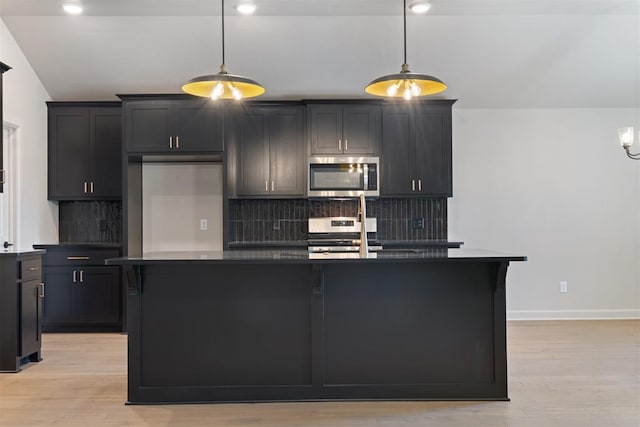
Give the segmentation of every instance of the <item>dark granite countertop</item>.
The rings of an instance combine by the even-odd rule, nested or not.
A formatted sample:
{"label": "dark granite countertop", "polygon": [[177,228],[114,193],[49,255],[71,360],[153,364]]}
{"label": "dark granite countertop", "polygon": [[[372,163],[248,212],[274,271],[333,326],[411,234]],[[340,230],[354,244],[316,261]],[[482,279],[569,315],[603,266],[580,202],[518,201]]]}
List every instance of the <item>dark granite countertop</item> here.
{"label": "dark granite countertop", "polygon": [[492,261],[526,261],[526,256],[499,253],[480,249],[461,249],[434,248],[430,249],[393,249],[372,253],[368,258],[360,258],[357,253],[350,254],[347,259],[337,254],[310,254],[305,250],[301,249],[279,250],[236,250],[201,252],[158,252],[146,253],[141,256],[133,256],[107,259],[105,264],[114,265],[191,264],[231,264],[251,262],[262,263],[280,263],[284,264],[299,263],[326,263],[399,262],[436,262],[451,261],[455,262]]}
{"label": "dark granite countertop", "polygon": [[10,248],[0,250],[0,256],[9,256],[13,257],[17,256],[33,254],[44,254],[45,252],[44,250],[32,249],[14,248],[10,247]]}
{"label": "dark granite countertop", "polygon": [[293,247],[307,247],[307,240],[296,240],[294,241],[243,241],[229,242],[228,244],[229,248],[233,249],[235,248],[239,249],[246,248],[270,248]]}
{"label": "dark granite countertop", "polygon": [[33,247],[35,249],[48,249],[63,248],[92,249],[99,249],[103,248],[110,249],[120,249],[123,245],[119,243],[93,243],[89,242],[85,243],[67,243],[63,242],[61,243],[39,244],[34,244]]}

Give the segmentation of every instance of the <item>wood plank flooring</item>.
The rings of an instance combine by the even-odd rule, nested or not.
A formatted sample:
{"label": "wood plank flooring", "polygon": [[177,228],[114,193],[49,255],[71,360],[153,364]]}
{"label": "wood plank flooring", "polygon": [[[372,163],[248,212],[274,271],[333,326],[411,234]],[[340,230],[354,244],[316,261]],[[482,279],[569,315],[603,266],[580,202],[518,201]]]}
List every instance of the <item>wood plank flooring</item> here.
{"label": "wood plank flooring", "polygon": [[115,334],[43,334],[43,362],[31,364],[19,374],[0,374],[0,427],[27,426],[283,426],[387,426],[391,427],[420,426],[517,426],[548,427],[559,426],[640,427],[640,320],[614,321],[511,322],[508,326],[509,384],[510,402],[335,402],[126,406],[126,336]]}

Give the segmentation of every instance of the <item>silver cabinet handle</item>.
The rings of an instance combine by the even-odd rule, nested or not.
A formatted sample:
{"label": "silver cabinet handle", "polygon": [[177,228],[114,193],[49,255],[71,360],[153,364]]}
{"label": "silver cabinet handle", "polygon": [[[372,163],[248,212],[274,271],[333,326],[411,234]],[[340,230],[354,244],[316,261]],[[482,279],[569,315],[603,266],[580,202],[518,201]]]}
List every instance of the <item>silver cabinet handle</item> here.
{"label": "silver cabinet handle", "polygon": [[73,283],[76,283],[77,281],[77,273],[74,269],[73,274]]}
{"label": "silver cabinet handle", "polygon": [[80,274],[80,282],[83,283],[83,272],[81,269]]}
{"label": "silver cabinet handle", "polygon": [[345,139],[345,152],[348,151],[348,141],[349,140]]}
{"label": "silver cabinet handle", "polygon": [[271,190],[273,193],[274,189],[274,181],[271,181]]}
{"label": "silver cabinet handle", "polygon": [[88,256],[67,256],[66,259],[69,260],[88,260],[91,258]]}
{"label": "silver cabinet handle", "polygon": [[341,151],[342,149],[342,141],[340,138],[338,141],[338,150]]}
{"label": "silver cabinet handle", "polygon": [[84,192],[85,194],[88,193],[88,183],[86,182],[84,182]]}
{"label": "silver cabinet handle", "polygon": [[94,191],[94,183],[92,182],[90,182],[90,193],[92,193],[93,195]]}
{"label": "silver cabinet handle", "polygon": [[418,180],[418,191],[422,191],[422,183],[421,181],[423,180],[419,179]]}
{"label": "silver cabinet handle", "polygon": [[179,136],[176,136],[176,148],[180,148],[179,141]]}
{"label": "silver cabinet handle", "polygon": [[268,184],[268,180],[265,180],[265,191],[268,192],[269,190]]}
{"label": "silver cabinet handle", "polygon": [[412,191],[415,191],[415,179],[412,179]]}
{"label": "silver cabinet handle", "polygon": [[38,288],[38,295],[40,298],[44,298],[45,296],[45,284],[43,283],[39,283]]}
{"label": "silver cabinet handle", "polygon": [[172,148],[173,148],[173,138],[171,135],[169,138],[169,147]]}
{"label": "silver cabinet handle", "polygon": [[27,270],[30,271],[37,271],[40,269],[37,267],[28,267]]}

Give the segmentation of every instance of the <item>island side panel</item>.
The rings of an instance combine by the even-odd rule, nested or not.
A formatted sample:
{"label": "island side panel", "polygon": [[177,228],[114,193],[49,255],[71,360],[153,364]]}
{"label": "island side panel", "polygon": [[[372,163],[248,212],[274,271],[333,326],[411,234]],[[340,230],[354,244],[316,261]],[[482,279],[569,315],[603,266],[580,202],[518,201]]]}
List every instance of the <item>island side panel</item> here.
{"label": "island side panel", "polygon": [[141,267],[141,291],[139,295],[130,295],[131,307],[136,308],[134,326],[139,329],[131,335],[129,364],[136,367],[130,371],[130,379],[130,403],[217,401],[238,401],[272,399],[309,398],[312,380],[311,345],[311,265],[291,265],[241,264],[243,265],[174,265],[147,265]]}
{"label": "island side panel", "polygon": [[333,398],[486,399],[507,399],[506,380],[506,359],[504,341],[504,302],[496,304],[496,298],[504,300],[504,288],[496,294],[496,263],[478,262],[452,263],[438,263],[350,265],[328,265],[324,267],[325,371],[326,396]]}

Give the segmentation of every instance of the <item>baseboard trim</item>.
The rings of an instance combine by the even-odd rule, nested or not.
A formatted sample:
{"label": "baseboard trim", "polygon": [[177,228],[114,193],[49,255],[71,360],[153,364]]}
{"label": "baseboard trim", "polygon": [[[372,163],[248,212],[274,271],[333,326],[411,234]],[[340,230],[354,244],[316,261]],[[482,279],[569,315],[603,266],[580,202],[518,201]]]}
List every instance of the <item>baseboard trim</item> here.
{"label": "baseboard trim", "polygon": [[513,310],[507,311],[507,320],[511,321],[524,320],[603,320],[626,319],[640,319],[640,309],[625,309],[623,310],[542,310],[538,311],[518,310]]}

